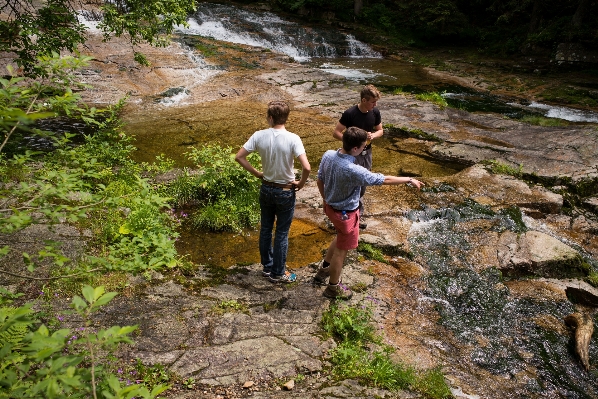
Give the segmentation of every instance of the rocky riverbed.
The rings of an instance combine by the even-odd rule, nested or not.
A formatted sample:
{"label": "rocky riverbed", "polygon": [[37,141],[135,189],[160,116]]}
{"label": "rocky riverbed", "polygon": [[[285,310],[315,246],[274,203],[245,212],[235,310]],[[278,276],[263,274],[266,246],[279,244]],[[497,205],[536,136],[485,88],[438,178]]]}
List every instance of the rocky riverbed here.
{"label": "rocky riverbed", "polygon": [[[440,366],[457,398],[529,397],[534,398],[568,397],[566,388],[547,380],[539,354],[513,342],[526,341],[524,325],[552,333],[565,343],[573,336],[563,319],[541,310],[499,335],[506,351],[519,351],[517,366],[505,371],[480,360],[479,352],[494,345],[493,336],[481,326],[473,338],[445,321],[449,302],[466,296],[467,288],[457,286],[444,297],[434,294],[437,266],[419,243],[441,226],[447,239],[458,236],[460,240],[443,247],[454,267],[447,277],[464,270],[482,274],[498,270],[507,278],[492,283],[506,303],[555,303],[568,311],[594,315],[598,291],[583,281],[589,260],[598,260],[598,230],[596,189],[583,193],[575,204],[569,203],[567,192],[580,184],[595,184],[598,177],[598,131],[595,125],[582,124],[559,128],[538,127],[489,114],[473,114],[416,100],[410,95],[384,95],[379,104],[387,129],[385,150],[463,164],[460,172],[437,176],[420,170],[416,164],[392,172],[422,175],[428,189],[419,193],[407,187],[374,187],[367,193],[368,225],[360,239],[386,251],[386,263],[370,260],[352,251],[345,268],[345,283],[365,287],[350,303],[374,303],[377,323],[387,342],[397,349],[396,358],[423,370]],[[194,389],[176,388],[168,392],[168,398],[292,397],[297,398],[322,398],[419,397],[413,392],[394,393],[365,387],[353,380],[337,381],[330,377],[325,353],[336,344],[322,337],[318,322],[329,303],[309,281],[317,264],[307,263],[296,269],[300,282],[287,287],[274,286],[260,276],[259,265],[231,266],[223,278],[215,279],[212,271],[200,266],[189,276],[152,275],[150,279],[131,276],[130,286],[99,315],[98,324],[140,325],[134,344],[120,353],[124,359],[140,359],[147,364],[162,364],[184,378],[195,378]],[[103,43],[95,37],[85,49],[96,58],[83,76],[94,88],[82,93],[89,103],[107,104],[129,95],[123,118],[138,138],[137,144],[150,159],[160,150],[144,147],[144,133],[150,125],[170,142],[203,141],[202,130],[221,130],[226,144],[238,146],[249,132],[262,126],[266,102],[281,97],[293,103],[292,130],[302,135],[314,170],[323,150],[339,145],[330,136],[338,115],[358,98],[359,87],[336,76],[302,66],[283,56],[243,46],[224,47],[218,59],[207,60],[213,69],[200,68],[187,49],[176,43],[165,49],[144,48],[152,67],[136,66],[125,43]],[[598,397],[595,375],[598,350],[595,340],[590,345],[590,371],[586,371],[572,350],[562,349],[571,380],[582,381],[586,397]],[[314,180],[298,193],[296,217],[327,230]],[[49,235],[83,243],[85,238],[72,231],[45,232],[39,226],[0,240],[15,246],[30,246]],[[492,174],[481,162],[494,159],[546,184],[540,185],[509,176]],[[505,209],[519,209],[524,228],[504,227],[498,214]],[[159,101],[169,89],[180,87],[189,93],[176,105]],[[218,305],[233,300],[245,305],[242,311],[217,312]],[[461,303],[478,316],[496,309],[474,310],[473,304]],[[288,380],[296,381],[292,391],[281,389]],[[510,354],[488,351],[508,362]],[[73,245],[73,252],[84,250],[80,245]],[[573,304],[572,289],[578,294]]]}

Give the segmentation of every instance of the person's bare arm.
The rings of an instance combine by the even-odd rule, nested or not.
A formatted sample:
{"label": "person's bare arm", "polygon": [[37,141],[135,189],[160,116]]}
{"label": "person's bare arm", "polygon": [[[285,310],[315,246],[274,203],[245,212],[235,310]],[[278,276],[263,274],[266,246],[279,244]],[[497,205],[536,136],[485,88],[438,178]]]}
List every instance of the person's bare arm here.
{"label": "person's bare arm", "polygon": [[373,128],[373,131],[368,133],[368,140],[373,141],[371,140],[375,139],[379,138],[383,136],[383,128],[381,123],[379,124]]}
{"label": "person's bare arm", "polygon": [[260,179],[264,178],[263,177],[263,172],[261,172],[254,168],[247,159],[247,157],[249,153],[246,149],[242,147],[238,152],[235,157],[235,161],[236,161],[246,170],[256,177]]}
{"label": "person's bare arm", "polygon": [[292,183],[296,185],[298,189],[302,189],[305,184],[309,176],[311,169],[310,165],[307,158],[306,154],[301,154],[298,158],[299,161],[302,167],[302,175],[300,180]]}
{"label": "person's bare arm", "polygon": [[342,141],[343,133],[345,131],[346,127],[347,126],[345,126],[339,122],[337,122],[337,124],[333,133],[333,137],[338,140],[341,141]]}
{"label": "person's bare arm", "polygon": [[385,176],[383,184],[386,185],[411,184],[419,190],[423,185],[424,187],[424,183],[416,179],[415,179],[408,177],[389,176]]}

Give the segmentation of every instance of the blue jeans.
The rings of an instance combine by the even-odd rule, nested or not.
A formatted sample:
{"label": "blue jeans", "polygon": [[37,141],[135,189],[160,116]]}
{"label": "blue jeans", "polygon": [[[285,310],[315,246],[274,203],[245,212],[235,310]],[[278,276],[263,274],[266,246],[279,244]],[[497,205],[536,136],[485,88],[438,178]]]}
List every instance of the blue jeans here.
{"label": "blue jeans", "polygon": [[[262,185],[260,192],[261,224],[259,243],[261,262],[264,272],[270,272],[272,276],[281,276],[285,274],[286,268],[286,260],[288,248],[288,235],[293,217],[295,205],[295,192],[291,190]],[[274,238],[274,246],[272,243],[272,233],[274,225],[276,219],[276,226]]]}

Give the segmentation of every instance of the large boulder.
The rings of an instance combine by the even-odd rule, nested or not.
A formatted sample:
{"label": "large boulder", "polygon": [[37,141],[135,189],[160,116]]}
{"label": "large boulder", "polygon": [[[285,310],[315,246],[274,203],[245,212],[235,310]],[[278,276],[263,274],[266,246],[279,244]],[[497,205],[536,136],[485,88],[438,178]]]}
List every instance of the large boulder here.
{"label": "large boulder", "polygon": [[537,231],[530,231],[520,235],[506,230],[499,238],[497,248],[499,267],[504,274],[510,276],[522,276],[529,275],[543,277],[563,278],[572,277],[581,277],[586,275],[583,266],[582,258],[576,250],[547,234]]}

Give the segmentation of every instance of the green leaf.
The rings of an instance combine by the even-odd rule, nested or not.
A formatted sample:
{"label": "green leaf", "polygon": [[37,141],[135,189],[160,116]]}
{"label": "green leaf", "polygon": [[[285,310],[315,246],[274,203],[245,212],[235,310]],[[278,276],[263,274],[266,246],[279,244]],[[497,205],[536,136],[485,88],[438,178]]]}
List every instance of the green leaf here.
{"label": "green leaf", "polygon": [[114,297],[118,295],[118,293],[116,292],[108,292],[97,299],[93,305],[94,309],[102,306],[110,302]]}
{"label": "green leaf", "polygon": [[120,226],[119,231],[120,234],[126,235],[131,233],[131,231],[128,225],[126,224],[124,224]]}
{"label": "green leaf", "polygon": [[82,293],[87,303],[92,304],[95,300],[95,289],[88,285],[85,285],[82,289]]}

